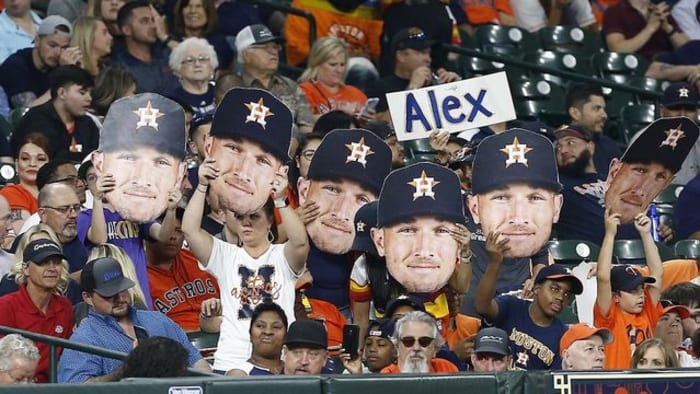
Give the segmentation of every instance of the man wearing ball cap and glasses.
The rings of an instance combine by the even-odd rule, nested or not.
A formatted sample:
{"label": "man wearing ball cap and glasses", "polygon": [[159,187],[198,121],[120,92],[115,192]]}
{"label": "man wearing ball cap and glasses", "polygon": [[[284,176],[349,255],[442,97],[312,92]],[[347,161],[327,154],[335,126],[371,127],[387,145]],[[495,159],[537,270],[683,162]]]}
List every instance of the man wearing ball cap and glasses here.
{"label": "man wearing ball cap and glasses", "polygon": [[277,178],[287,176],[289,158],[288,154],[292,130],[292,115],[289,108],[277,98],[265,90],[250,88],[235,88],[228,91],[219,105],[213,119],[209,135],[205,141],[206,158],[200,167],[208,166],[214,170],[215,176],[211,179],[201,176],[193,198],[205,194],[210,185],[214,208],[226,209],[241,214],[248,214],[262,207],[269,197]]}
{"label": "man wearing ball cap and glasses", "polygon": [[[198,350],[192,346],[183,330],[167,317],[159,312],[134,309],[131,304],[129,290],[136,284],[124,275],[120,262],[110,257],[103,257],[87,262],[81,273],[81,285],[83,289],[83,299],[90,308],[87,318],[80,324],[71,337],[71,341],[116,351],[127,353],[137,345],[139,340],[156,336],[168,337],[177,340],[188,352],[188,366],[210,372],[209,364],[201,356]],[[122,361],[69,349],[66,349],[59,362],[58,371],[58,382],[63,383],[78,383],[116,381],[120,379],[120,369]]]}
{"label": "man wearing ball cap and glasses", "polygon": [[459,230],[457,224],[464,223],[464,205],[461,196],[459,179],[455,173],[444,167],[431,163],[418,163],[393,171],[385,180],[379,199],[377,228],[372,230],[372,237],[380,255],[385,256],[388,272],[409,292],[429,293],[437,291],[446,285],[460,260],[461,244],[454,235]]}
{"label": "man wearing ball cap and glasses", "polygon": [[124,219],[138,223],[144,223],[153,220],[164,212],[173,199],[179,200],[179,188],[185,173],[185,115],[183,109],[173,101],[157,94],[145,93],[118,100],[111,105],[105,118],[97,152],[93,153],[92,159],[98,176],[107,188],[104,192],[104,197]]}

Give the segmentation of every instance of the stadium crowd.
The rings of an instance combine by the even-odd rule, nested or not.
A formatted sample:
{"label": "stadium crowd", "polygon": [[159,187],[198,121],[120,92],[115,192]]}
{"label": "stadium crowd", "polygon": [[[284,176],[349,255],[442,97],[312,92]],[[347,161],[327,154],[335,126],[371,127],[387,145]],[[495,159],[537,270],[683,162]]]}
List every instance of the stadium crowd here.
{"label": "stadium crowd", "polygon": [[[685,240],[700,240],[700,149],[697,124],[700,94],[700,0],[296,0],[283,2],[315,16],[318,40],[310,44],[307,22],[276,7],[229,0],[5,0],[0,15],[0,126],[7,138],[0,138],[0,174],[6,182],[0,191],[0,325],[130,354],[125,362],[66,348],[60,352],[57,383],[97,383],[132,377],[186,376],[188,367],[229,376],[292,374],[461,373],[518,370],[614,370],[700,367],[700,254],[662,253]],[[442,44],[465,45],[493,26],[502,26],[512,43],[489,49],[526,59],[517,42],[565,28],[572,34],[599,36],[597,51],[629,54],[644,67],[635,75],[663,85],[652,118],[633,124],[607,108],[618,92],[590,83],[563,81],[564,98],[555,104],[565,120],[527,116],[453,134],[436,128],[422,141],[399,141],[386,94],[462,81],[480,74],[464,67],[470,57],[446,51]],[[48,383],[49,346],[12,333],[0,338],[0,384]],[[579,242],[577,246],[599,250],[587,263],[587,277],[571,273],[579,261],[557,261],[549,249],[550,240]],[[203,355],[191,339],[203,334],[219,336],[215,353]],[[623,262],[616,245],[627,240],[642,252],[633,260]],[[657,209],[659,195],[680,189],[668,210]],[[626,139],[612,124],[636,131]],[[579,305],[588,305],[592,319],[585,321]],[[522,77],[506,69],[510,83]]]}

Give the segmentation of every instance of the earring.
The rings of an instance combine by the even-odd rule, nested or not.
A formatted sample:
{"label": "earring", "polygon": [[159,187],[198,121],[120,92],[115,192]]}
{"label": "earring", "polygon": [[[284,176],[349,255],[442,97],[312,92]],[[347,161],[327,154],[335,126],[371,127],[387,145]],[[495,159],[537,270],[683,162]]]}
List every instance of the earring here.
{"label": "earring", "polygon": [[273,243],[275,239],[274,235],[271,230],[268,230],[267,239],[269,243]]}

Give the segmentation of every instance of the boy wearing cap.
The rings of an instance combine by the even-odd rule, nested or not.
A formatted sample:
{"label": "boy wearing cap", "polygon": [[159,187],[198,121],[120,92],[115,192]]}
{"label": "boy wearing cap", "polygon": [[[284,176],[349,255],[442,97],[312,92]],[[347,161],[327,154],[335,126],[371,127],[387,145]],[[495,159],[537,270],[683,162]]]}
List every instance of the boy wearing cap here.
{"label": "boy wearing cap", "polygon": [[327,333],[322,323],[312,320],[299,320],[292,323],[289,327],[282,353],[282,359],[284,363],[284,368],[283,373],[286,375],[320,375],[328,359],[328,353],[326,349],[327,343]]}
{"label": "boy wearing cap", "polygon": [[635,227],[639,233],[643,244],[646,261],[650,273],[649,277],[641,275],[637,268],[627,265],[611,266],[615,236],[622,217],[621,213],[613,213],[612,208],[607,208],[605,214],[605,234],[598,259],[596,278],[597,282],[597,295],[594,307],[594,323],[596,327],[604,327],[610,329],[616,340],[606,347],[605,369],[629,369],[632,355],[637,345],[652,336],[652,330],[663,310],[659,302],[663,278],[663,269],[661,259],[651,234],[651,220],[641,212],[634,219]]}
{"label": "boy wearing cap", "polygon": [[562,337],[560,341],[560,347],[562,362],[561,370],[597,370],[604,369],[605,356],[605,346],[611,343],[614,339],[610,329],[590,327],[585,323],[579,323],[571,326]]}
{"label": "boy wearing cap", "polygon": [[474,344],[474,348],[471,357],[471,361],[474,372],[503,372],[509,370],[512,365],[512,356],[510,352],[510,346],[507,333],[502,329],[494,327],[488,327],[480,330],[477,335]]}
{"label": "boy wearing cap", "polygon": [[318,205],[317,215],[306,222],[306,230],[312,243],[308,259],[308,268],[315,280],[313,287],[307,290],[308,297],[320,299],[332,303],[349,315],[349,277],[352,266],[347,254],[350,250],[355,236],[354,217],[360,207],[377,199],[382,184],[391,167],[391,152],[386,143],[367,130],[357,129],[342,130],[338,129],[327,134],[316,149],[306,177],[298,180],[299,202],[302,206],[311,200]]}
{"label": "boy wearing cap", "polygon": [[69,47],[72,34],[72,27],[69,21],[59,15],[53,15],[44,19],[37,30],[33,48],[23,48],[8,57],[0,66],[0,82],[9,99],[11,108],[28,108],[35,99],[41,98],[43,103],[49,99],[48,90],[49,90],[48,71],[61,65],[76,65],[83,57],[78,47]]}
{"label": "boy wearing cap", "polygon": [[[64,261],[65,257],[58,245],[49,240],[43,239],[38,239],[27,244],[23,251],[24,261],[22,265],[22,273],[23,283],[18,290],[0,298],[0,325],[26,330],[63,339],[67,339],[71,336],[73,327],[73,315],[71,302],[64,295],[59,295],[58,286],[65,277],[67,266]],[[41,356],[36,376],[39,383],[48,383],[49,355],[49,345],[44,342],[36,342]]]}
{"label": "boy wearing cap", "polygon": [[[134,286],[134,282],[124,276],[120,263],[109,256],[89,261],[81,272],[81,284],[83,288],[83,299],[90,308],[87,318],[83,321],[70,338],[72,341],[115,351],[127,353],[137,346],[139,340],[156,336],[168,337],[180,343],[188,353],[188,366],[209,372],[210,366],[201,356],[198,350],[190,343],[184,331],[165,315],[159,312],[134,309],[129,303],[129,295],[128,290]],[[80,383],[118,381],[121,377],[122,361],[74,350],[66,349],[58,364],[58,383]]]}
{"label": "boy wearing cap", "polygon": [[494,298],[496,282],[501,265],[510,245],[510,240],[497,231],[487,236],[486,247],[489,254],[490,261],[478,287],[475,302],[475,309],[492,325],[502,329],[509,333],[515,369],[530,370],[544,370],[556,368],[560,365],[559,354],[559,340],[567,328],[557,317],[570,303],[574,296],[582,292],[584,286],[570,271],[558,264],[546,266],[537,273],[532,291],[533,297],[531,301],[508,295],[502,295]]}

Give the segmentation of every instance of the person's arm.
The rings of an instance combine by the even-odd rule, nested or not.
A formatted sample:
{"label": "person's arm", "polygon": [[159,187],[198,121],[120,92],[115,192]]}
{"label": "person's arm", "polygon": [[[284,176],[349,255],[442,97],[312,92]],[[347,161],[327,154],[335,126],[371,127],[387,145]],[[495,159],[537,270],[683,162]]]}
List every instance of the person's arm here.
{"label": "person's arm", "polygon": [[215,333],[220,332],[220,328],[222,320],[222,309],[220,299],[216,298],[213,298],[203,301],[200,308],[199,322],[201,331],[209,333]]}
{"label": "person's arm", "polygon": [[195,362],[192,366],[192,368],[205,372],[212,372],[212,369],[209,363],[203,358]]}
{"label": "person's arm", "polygon": [[186,208],[182,221],[182,230],[193,254],[203,266],[207,266],[213,247],[213,240],[211,235],[200,227],[209,183],[219,175],[219,170],[215,165],[215,159],[210,158],[206,158],[199,168],[199,182]]}
{"label": "person's arm", "polygon": [[657,280],[653,283],[649,283],[647,287],[654,305],[658,303],[661,294],[663,282],[663,264],[656,245],[651,233],[651,220],[645,214],[641,213],[635,217],[634,224],[640,235],[643,246],[645,257],[649,270],[650,276]]}
{"label": "person's arm", "polygon": [[89,383],[112,382],[117,382],[122,378],[123,372],[121,368],[119,368],[108,374],[104,375],[91,377],[84,381],[83,383]]}
{"label": "person's arm", "polygon": [[486,246],[487,254],[489,259],[487,267],[477,289],[474,304],[476,311],[481,315],[489,319],[495,319],[499,313],[499,308],[495,299],[496,285],[499,271],[505,254],[509,248],[508,245],[509,240],[499,232],[491,232],[487,235],[486,242]]}
{"label": "person's arm", "polygon": [[177,186],[169,191],[168,204],[162,223],[153,223],[149,229],[149,234],[151,238],[161,242],[166,242],[171,238],[175,231],[177,221],[176,210],[178,204],[182,197],[182,194]]}
{"label": "person's arm", "polygon": [[456,224],[456,229],[451,232],[453,238],[457,241],[460,248],[460,263],[456,267],[448,282],[448,285],[455,293],[464,294],[468,291],[472,275],[471,259],[472,255],[470,247],[470,233],[464,224]]}
{"label": "person's arm", "polygon": [[688,79],[694,72],[698,71],[698,65],[674,65],[658,61],[654,61],[650,65],[645,74],[645,77],[650,78],[675,81],[684,80]]}
{"label": "person's arm", "polygon": [[661,26],[661,20],[659,15],[654,12],[649,12],[649,16],[647,18],[647,22],[643,29],[627,40],[622,33],[614,32],[605,35],[605,40],[610,51],[626,53],[632,53],[636,52],[645,45]]}
{"label": "person's arm", "polygon": [[299,215],[291,208],[286,200],[286,192],[288,183],[286,174],[279,174],[276,178],[273,190],[275,205],[279,212],[281,219],[281,224],[289,238],[284,245],[284,253],[290,267],[296,274],[300,274],[303,270],[305,266],[310,247],[308,238],[305,227]]}
{"label": "person's arm", "polygon": [[99,177],[96,183],[97,192],[93,199],[93,208],[91,218],[91,223],[86,235],[86,238],[93,244],[98,245],[107,242],[107,234],[106,221],[104,213],[104,206],[103,199],[105,194],[114,190],[115,186],[115,181],[112,174],[104,174]]}
{"label": "person's arm", "polygon": [[614,242],[618,227],[620,223],[620,214],[613,214],[609,208],[605,210],[605,233],[598,258],[596,274],[597,286],[597,293],[596,302],[602,315],[608,317],[612,303],[611,272]]}
{"label": "person's arm", "polygon": [[29,108],[33,101],[37,98],[35,93],[28,91],[24,91],[26,92],[21,92],[11,96],[10,98],[10,102],[13,108]]}

